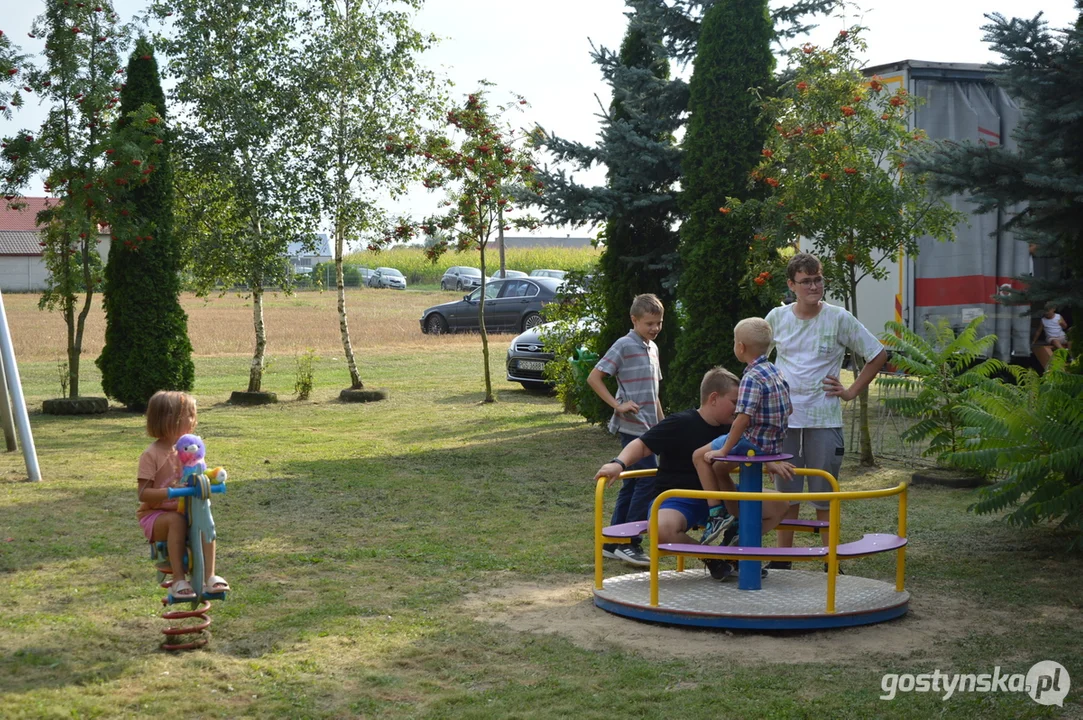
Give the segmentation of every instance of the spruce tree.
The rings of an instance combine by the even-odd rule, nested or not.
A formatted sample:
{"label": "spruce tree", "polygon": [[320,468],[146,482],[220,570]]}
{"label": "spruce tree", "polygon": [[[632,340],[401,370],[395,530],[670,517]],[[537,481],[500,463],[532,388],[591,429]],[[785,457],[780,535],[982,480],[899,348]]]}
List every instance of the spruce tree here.
{"label": "spruce tree", "polygon": [[173,181],[169,155],[169,132],[157,129],[165,124],[165,100],[152,47],[146,39],[139,39],[127,65],[126,82],[120,91],[121,117],[117,125],[117,140],[122,143],[129,133],[145,133],[133,126],[128,114],[151,106],[160,119],[155,125],[157,143],[147,160],[155,169],[146,183],[135,186],[128,193],[125,214],[112,218],[118,237],[131,235],[140,241],[112,242],[105,273],[104,306],[106,314],[105,345],[97,363],[102,373],[102,387],[106,394],[134,410],[144,410],[148,399],[158,390],[191,390],[195,375],[187,329],[187,317],[179,302],[181,255],[173,236]]}
{"label": "spruce tree", "polygon": [[774,60],[769,46],[774,35],[765,0],[733,0],[713,5],[703,17],[690,87],[688,129],[683,142],[681,208],[687,214],[680,231],[681,276],[677,294],[688,320],[677,342],[677,355],[667,381],[670,404],[693,407],[698,401],[700,379],[707,368],[720,364],[739,370],[732,352],[733,326],[743,317],[764,315],[769,308],[740,290],[752,227],[727,220],[719,211],[729,197],[748,197],[748,175],[758,163],[767,131],[751,89],[771,85]]}
{"label": "spruce tree", "polygon": [[[633,298],[640,293],[655,293],[672,312],[657,341],[663,370],[673,357],[676,326],[672,287],[676,272],[676,185],[681,167],[672,135],[679,126],[687,94],[678,89],[675,103],[669,79],[669,63],[662,55],[659,42],[633,23],[624,37],[619,56],[602,47],[591,54],[614,91],[612,101],[603,117],[599,143],[595,148],[549,136],[540,143],[560,160],[585,168],[596,162],[607,166],[607,183],[600,187],[582,187],[560,169],[542,173],[548,191],[534,202],[544,207],[548,223],[592,224],[604,223],[604,247],[599,262],[597,280],[602,304],[599,332],[589,338],[590,349],[600,354],[629,330],[629,309]],[[590,420],[603,423],[613,411],[602,403],[580,402],[578,411]]]}
{"label": "spruce tree", "polygon": [[1039,15],[1031,19],[1006,19],[998,14],[988,15],[985,40],[1005,59],[992,79],[1022,107],[1023,118],[1014,134],[1016,149],[1000,145],[939,142],[936,150],[917,159],[914,166],[933,172],[934,186],[949,193],[966,192],[977,205],[976,212],[1022,207],[1005,225],[1019,239],[1030,243],[1035,259],[1044,259],[1056,271],[1044,277],[1020,277],[1027,290],[1013,298],[1017,304],[1031,303],[1037,313],[1051,302],[1073,314],[1073,342],[1077,352],[1083,339],[1079,324],[1083,319],[1083,141],[1083,114],[1077,110],[1083,98],[1083,0],[1076,0],[1076,8],[1082,13],[1074,26],[1053,34]]}

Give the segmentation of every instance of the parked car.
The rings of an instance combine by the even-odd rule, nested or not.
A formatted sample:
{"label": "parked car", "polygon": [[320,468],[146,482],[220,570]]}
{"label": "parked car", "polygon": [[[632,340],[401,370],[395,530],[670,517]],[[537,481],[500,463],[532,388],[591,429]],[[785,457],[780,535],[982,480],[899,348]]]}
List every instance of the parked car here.
{"label": "parked car", "polygon": [[557,279],[564,279],[566,275],[566,271],[553,269],[536,269],[530,272],[530,277],[549,277]]}
{"label": "parked car", "polygon": [[[552,383],[545,379],[545,367],[554,357],[553,353],[546,349],[542,336],[547,332],[552,332],[557,323],[546,323],[528,329],[514,338],[508,346],[506,361],[506,379],[510,382],[518,382],[527,390],[546,390],[552,388]],[[588,317],[579,321],[578,327],[597,332],[598,324],[596,320]]]}
{"label": "parked car", "polygon": [[360,282],[361,286],[367,286],[370,278],[374,273],[375,271],[369,268],[365,267],[359,267],[358,270],[360,277]]}
{"label": "parked car", "polygon": [[519,278],[528,277],[525,272],[507,269],[504,272],[503,276],[499,270],[494,273],[490,279],[495,280],[506,278]]}
{"label": "parked car", "polygon": [[471,267],[461,266],[453,266],[446,271],[441,279],[440,284],[442,290],[453,290],[461,291],[470,289],[480,287],[481,283],[481,273],[479,269]]}
{"label": "parked car", "polygon": [[381,288],[406,289],[406,280],[402,273],[396,269],[385,267],[379,267],[370,275],[366,283],[368,287],[377,288]]}
{"label": "parked car", "polygon": [[[561,281],[550,278],[510,278],[505,280],[494,280],[486,284],[485,316],[486,320],[486,330],[491,332],[508,331],[520,332],[544,323],[542,312],[544,305],[554,300]],[[425,309],[420,319],[422,333],[437,334],[452,331],[479,330],[478,311],[482,288],[477,288],[461,300],[442,304]]]}

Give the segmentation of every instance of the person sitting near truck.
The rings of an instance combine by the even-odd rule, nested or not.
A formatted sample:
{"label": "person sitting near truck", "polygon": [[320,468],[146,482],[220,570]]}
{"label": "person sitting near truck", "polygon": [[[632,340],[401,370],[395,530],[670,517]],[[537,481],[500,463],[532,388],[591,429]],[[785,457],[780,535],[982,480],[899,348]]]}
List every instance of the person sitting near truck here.
{"label": "person sitting near truck", "polygon": [[1051,303],[1046,306],[1046,310],[1041,319],[1039,327],[1034,336],[1034,342],[1037,342],[1039,335],[1044,334],[1046,342],[1055,349],[1068,349],[1069,346],[1066,333],[1068,326],[1062,316],[1058,313],[1055,305]]}

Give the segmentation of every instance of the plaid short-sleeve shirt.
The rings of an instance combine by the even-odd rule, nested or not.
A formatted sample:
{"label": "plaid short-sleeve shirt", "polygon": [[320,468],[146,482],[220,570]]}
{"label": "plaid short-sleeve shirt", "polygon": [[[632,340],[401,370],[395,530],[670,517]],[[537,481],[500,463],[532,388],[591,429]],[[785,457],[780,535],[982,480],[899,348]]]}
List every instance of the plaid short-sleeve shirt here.
{"label": "plaid short-sleeve shirt", "polygon": [[619,432],[638,437],[658,423],[660,367],[657,344],[644,340],[633,330],[616,341],[596,364],[595,368],[605,374],[615,377],[618,387],[615,397],[618,403],[633,401],[641,407],[636,415],[614,413],[608,426],[610,432],[615,434]]}
{"label": "plaid short-sleeve shirt", "polygon": [[760,449],[763,454],[776,454],[781,451],[782,442],[785,436],[792,407],[788,384],[777,367],[767,359],[766,355],[762,355],[747,366],[739,386],[736,412],[750,415],[750,423],[743,435],[745,439]]}

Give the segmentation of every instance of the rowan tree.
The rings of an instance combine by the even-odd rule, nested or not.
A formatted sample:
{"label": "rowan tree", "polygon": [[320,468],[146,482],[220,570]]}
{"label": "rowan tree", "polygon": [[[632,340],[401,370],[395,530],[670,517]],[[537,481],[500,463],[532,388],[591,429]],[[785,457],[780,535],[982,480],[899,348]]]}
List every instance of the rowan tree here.
{"label": "rowan tree", "polygon": [[[535,176],[535,164],[530,152],[532,145],[530,138],[501,120],[509,111],[527,102],[521,98],[490,110],[485,93],[481,90],[468,95],[464,103],[447,111],[446,120],[451,136],[432,136],[419,143],[409,138],[391,138],[384,149],[391,155],[419,154],[431,163],[424,179],[425,187],[446,189],[449,198],[443,203],[447,210],[427,218],[415,228],[405,222],[383,241],[406,241],[419,231],[430,239],[426,249],[427,255],[434,260],[452,247],[459,251],[479,250],[482,279],[478,308],[484,369],[485,403],[494,402],[489,365],[488,337],[485,327],[485,302],[487,291],[486,249],[493,238],[511,227],[531,229],[537,226],[536,218],[523,215],[515,216],[517,200],[524,192],[541,193],[545,184]],[[441,332],[447,328],[436,326],[427,329],[431,332]]]}
{"label": "rowan tree", "polygon": [[[762,118],[774,126],[761,150],[760,161],[747,178],[755,196],[746,202],[730,197],[721,209],[721,221],[754,228],[740,283],[744,291],[770,305],[785,293],[785,252],[804,238],[821,261],[829,292],[860,320],[856,288],[864,278],[884,279],[900,254],[917,255],[921,236],[951,241],[955,225],[966,218],[927,188],[927,174],[910,171],[905,159],[928,141],[923,131],[908,129],[918,100],[901,87],[891,89],[879,77],[865,78],[858,55],[866,50],[858,26],[840,32],[828,48],[807,44],[790,52],[792,77],[776,96],[764,98]],[[860,395],[861,462],[874,464],[868,426],[868,389]],[[884,328],[869,328],[876,334]]]}
{"label": "rowan tree", "polygon": [[[121,24],[110,2],[91,4],[48,1],[44,13],[33,22],[31,36],[46,38],[43,67],[18,68],[15,74],[23,79],[22,93],[38,95],[49,107],[47,118],[36,133],[25,129],[5,139],[2,155],[9,202],[17,202],[17,195],[35,173],[44,175],[45,190],[58,200],[37,215],[42,233],[43,257],[50,273],[40,306],[60,309],[67,327],[68,394],[72,398],[80,396],[80,362],[86,319],[101,281],[101,263],[97,248],[100,231],[129,206],[117,191],[147,182],[156,167],[146,160],[154,139],[151,132],[140,140],[117,144],[113,126],[126,71],[118,59],[128,40],[128,28]],[[158,120],[152,110],[143,107],[132,115],[133,125],[152,131]],[[113,242],[139,242],[122,228],[113,227]]]}

